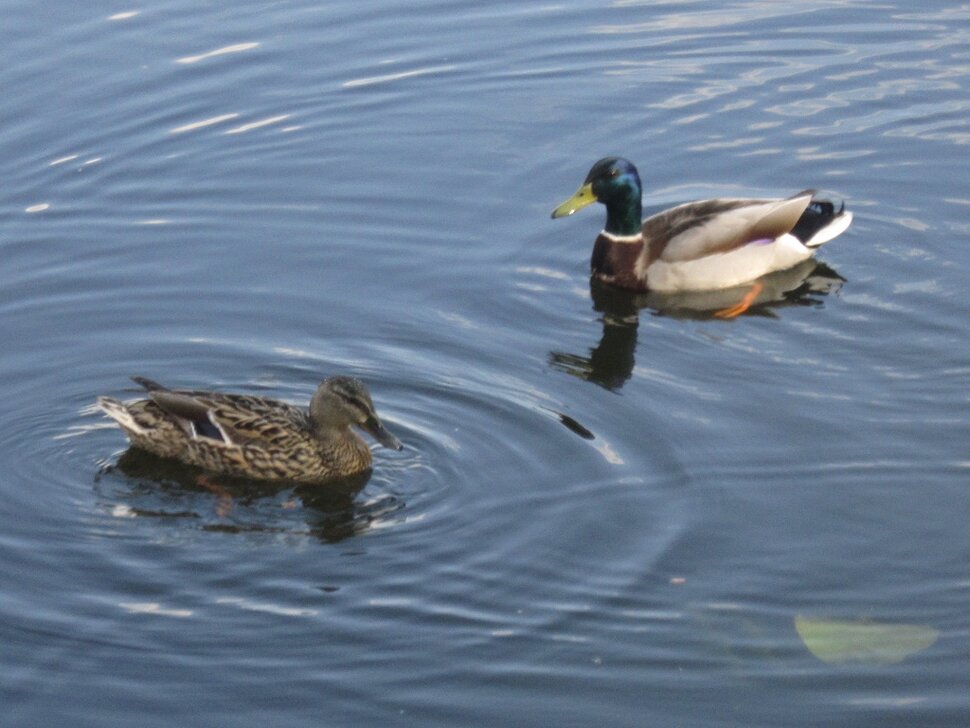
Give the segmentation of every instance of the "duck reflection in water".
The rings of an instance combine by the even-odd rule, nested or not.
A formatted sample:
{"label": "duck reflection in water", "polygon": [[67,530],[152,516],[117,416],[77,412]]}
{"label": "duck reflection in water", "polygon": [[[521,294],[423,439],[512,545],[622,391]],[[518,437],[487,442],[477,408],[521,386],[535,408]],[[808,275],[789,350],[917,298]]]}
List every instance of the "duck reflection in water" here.
{"label": "duck reflection in water", "polygon": [[[591,277],[590,290],[594,310],[602,313],[603,333],[599,343],[585,355],[554,351],[550,353],[549,360],[552,367],[612,390],[620,389],[633,373],[640,311],[647,308],[653,315],[701,321],[724,319],[718,314],[736,303],[739,297],[738,289],[729,289],[668,294],[652,292],[637,293],[615,287]],[[740,315],[777,318],[779,309],[794,306],[823,306],[822,297],[839,289],[845,280],[831,267],[810,258],[794,267],[767,275],[757,281],[762,285],[757,295]]]}
{"label": "duck reflection in water", "polygon": [[[368,531],[374,522],[402,509],[404,505],[399,497],[388,495],[361,503],[356,498],[372,476],[370,470],[329,482],[325,488],[282,481],[261,481],[209,474],[194,466],[154,455],[136,447],[129,447],[114,464],[102,469],[99,479],[117,472],[128,481],[129,494],[120,497],[128,502],[125,511],[128,515],[155,518],[195,518],[204,530],[226,532],[309,534],[325,542],[333,543]],[[298,523],[280,517],[282,513],[292,514]],[[116,493],[111,500],[120,500]]]}

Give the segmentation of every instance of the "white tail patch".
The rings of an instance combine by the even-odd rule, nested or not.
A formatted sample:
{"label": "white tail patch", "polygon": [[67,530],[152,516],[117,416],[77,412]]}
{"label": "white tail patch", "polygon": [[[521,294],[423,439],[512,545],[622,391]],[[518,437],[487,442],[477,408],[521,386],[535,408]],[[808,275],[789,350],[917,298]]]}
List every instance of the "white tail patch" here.
{"label": "white tail patch", "polygon": [[853,217],[851,212],[846,211],[835,217],[827,226],[821,229],[805,243],[806,247],[811,248],[816,248],[832,240],[844,232],[851,224]]}
{"label": "white tail patch", "polygon": [[98,397],[97,404],[103,412],[113,419],[124,429],[140,435],[146,434],[146,431],[136,422],[122,402],[108,397]]}

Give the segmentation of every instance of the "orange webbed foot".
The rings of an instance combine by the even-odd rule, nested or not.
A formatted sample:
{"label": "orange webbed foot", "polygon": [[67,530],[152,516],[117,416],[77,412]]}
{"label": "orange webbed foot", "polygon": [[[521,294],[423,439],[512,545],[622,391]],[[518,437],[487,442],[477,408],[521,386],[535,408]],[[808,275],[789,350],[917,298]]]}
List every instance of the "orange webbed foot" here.
{"label": "orange webbed foot", "polygon": [[213,493],[217,498],[217,502],[215,508],[216,514],[220,517],[226,517],[231,511],[233,507],[233,498],[231,493],[224,487],[212,481],[206,475],[199,475],[196,479],[196,483],[201,487]]}
{"label": "orange webbed foot", "polygon": [[750,290],[745,294],[740,302],[734,306],[719,310],[714,313],[714,317],[724,319],[734,318],[740,315],[746,311],[753,305],[759,294],[763,291],[764,287],[763,283],[759,282],[755,282]]}

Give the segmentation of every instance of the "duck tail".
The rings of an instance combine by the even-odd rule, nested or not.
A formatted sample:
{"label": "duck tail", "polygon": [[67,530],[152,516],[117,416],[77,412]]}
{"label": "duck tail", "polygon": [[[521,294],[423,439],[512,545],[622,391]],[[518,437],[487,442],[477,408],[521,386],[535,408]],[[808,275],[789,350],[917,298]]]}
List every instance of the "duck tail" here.
{"label": "duck tail", "polygon": [[796,237],[808,248],[817,248],[843,233],[851,224],[853,217],[852,213],[846,210],[844,201],[837,207],[831,200],[813,197],[809,204],[790,233]]}
{"label": "duck tail", "polygon": [[123,402],[110,397],[102,396],[97,398],[97,405],[103,412],[114,420],[126,433],[145,434],[145,430],[134,418]]}
{"label": "duck tail", "polygon": [[141,386],[149,392],[158,391],[168,391],[168,388],[150,379],[139,376],[131,376],[130,379]]}

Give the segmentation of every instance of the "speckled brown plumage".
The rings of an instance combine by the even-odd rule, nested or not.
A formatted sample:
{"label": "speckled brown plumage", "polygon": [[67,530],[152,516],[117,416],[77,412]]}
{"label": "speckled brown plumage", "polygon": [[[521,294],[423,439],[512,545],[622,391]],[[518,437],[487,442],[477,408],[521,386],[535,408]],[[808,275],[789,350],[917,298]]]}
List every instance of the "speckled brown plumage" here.
{"label": "speckled brown plumage", "polygon": [[386,446],[400,450],[401,444],[381,425],[365,386],[357,380],[347,377],[331,377],[320,385],[311,403],[310,411],[279,401],[256,396],[199,391],[169,390],[149,380],[134,378],[149,391],[151,398],[125,403],[106,397],[99,398],[98,405],[122,427],[133,445],[163,457],[169,457],[213,472],[261,480],[286,480],[304,483],[317,483],[361,472],[372,466],[370,447],[351,429],[351,425],[360,426]]}

